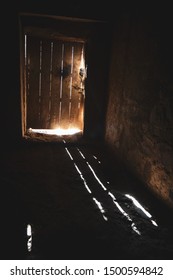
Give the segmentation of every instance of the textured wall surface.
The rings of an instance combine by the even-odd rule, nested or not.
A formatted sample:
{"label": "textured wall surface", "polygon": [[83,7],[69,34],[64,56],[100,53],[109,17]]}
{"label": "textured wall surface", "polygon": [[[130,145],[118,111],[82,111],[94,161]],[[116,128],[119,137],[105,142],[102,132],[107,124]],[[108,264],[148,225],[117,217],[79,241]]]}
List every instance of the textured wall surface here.
{"label": "textured wall surface", "polygon": [[156,9],[154,13],[134,11],[130,13],[124,13],[119,21],[112,27],[113,43],[110,58],[110,63],[109,96],[106,120],[106,142],[121,158],[140,178],[155,194],[166,202],[169,206],[173,207],[173,83],[172,76],[173,54],[172,52],[173,48],[171,26],[171,17],[168,11]]}

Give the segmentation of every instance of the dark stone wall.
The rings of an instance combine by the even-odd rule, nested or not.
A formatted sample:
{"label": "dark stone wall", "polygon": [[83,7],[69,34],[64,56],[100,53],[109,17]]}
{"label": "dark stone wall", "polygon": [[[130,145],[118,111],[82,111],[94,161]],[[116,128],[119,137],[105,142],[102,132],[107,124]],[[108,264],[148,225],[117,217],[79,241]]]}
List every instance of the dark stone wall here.
{"label": "dark stone wall", "polygon": [[172,30],[173,22],[170,8],[165,6],[160,7],[157,5],[154,7],[143,7],[124,11],[119,18],[119,20],[112,25],[112,49],[110,55],[110,64],[109,97],[107,111],[105,140],[110,147],[153,192],[170,206],[173,207],[173,78],[173,73],[172,69],[173,63],[173,49]]}

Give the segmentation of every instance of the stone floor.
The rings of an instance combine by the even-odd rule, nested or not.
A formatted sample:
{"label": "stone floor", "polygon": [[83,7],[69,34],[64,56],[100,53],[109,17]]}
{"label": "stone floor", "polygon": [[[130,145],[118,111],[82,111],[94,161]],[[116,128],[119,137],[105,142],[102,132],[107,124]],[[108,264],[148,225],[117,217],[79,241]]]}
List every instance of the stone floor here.
{"label": "stone floor", "polygon": [[[173,259],[173,226],[172,221],[173,213],[148,191],[122,164],[110,154],[106,147],[100,143],[90,143],[83,141],[70,142],[64,139],[57,142],[27,141],[7,148],[2,149],[1,164],[1,194],[0,198],[1,212],[1,242],[0,259],[116,259]],[[27,230],[28,224],[31,229],[27,237]]]}

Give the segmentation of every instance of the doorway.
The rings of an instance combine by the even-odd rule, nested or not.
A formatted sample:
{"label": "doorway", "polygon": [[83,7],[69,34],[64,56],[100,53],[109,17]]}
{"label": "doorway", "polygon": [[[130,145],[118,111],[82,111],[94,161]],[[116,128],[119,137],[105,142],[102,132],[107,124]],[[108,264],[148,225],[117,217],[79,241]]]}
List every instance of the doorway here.
{"label": "doorway", "polygon": [[57,139],[56,135],[71,135],[75,133],[75,137],[67,137],[69,140],[78,138],[87,139],[98,139],[99,141],[104,138],[104,128],[107,94],[108,63],[109,49],[108,39],[109,35],[107,23],[101,21],[48,15],[20,13],[19,17],[20,41],[20,69],[21,113],[21,129],[23,138],[32,138],[37,135],[40,138],[44,132],[44,139],[55,140]]}
{"label": "doorway", "polygon": [[62,134],[69,134],[77,132],[83,132],[84,124],[84,113],[85,91],[86,65],[85,67],[85,42],[77,42],[66,39],[54,39],[54,40],[25,34],[24,44],[25,64],[25,69],[26,109],[26,131],[47,133]]}

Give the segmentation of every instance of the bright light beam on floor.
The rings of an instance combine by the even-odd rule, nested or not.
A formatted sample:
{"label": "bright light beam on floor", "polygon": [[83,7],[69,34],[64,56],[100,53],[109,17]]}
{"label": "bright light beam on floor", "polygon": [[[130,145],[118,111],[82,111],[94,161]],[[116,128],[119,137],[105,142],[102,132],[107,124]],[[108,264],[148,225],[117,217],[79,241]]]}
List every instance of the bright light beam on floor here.
{"label": "bright light beam on floor", "polygon": [[31,133],[39,133],[49,135],[56,135],[58,136],[73,135],[78,133],[82,131],[81,130],[77,128],[61,129],[63,128],[51,129],[34,129],[30,128],[27,130]]}
{"label": "bright light beam on floor", "polygon": [[[117,207],[122,214],[131,222],[132,222],[131,225],[132,229],[139,235],[141,235],[141,234],[137,228],[135,224],[129,216],[122,208],[116,200],[115,196],[110,192],[108,192],[108,196],[109,195],[112,197],[113,201],[113,202]],[[89,168],[92,172],[95,178],[104,190],[107,191],[107,189],[104,185],[100,180],[96,174],[94,170],[88,162],[86,162]],[[79,148],[78,151],[80,152]]]}
{"label": "bright light beam on floor", "polygon": [[27,248],[30,253],[32,249],[32,228],[30,224],[28,224],[27,227]]}
{"label": "bright light beam on floor", "polygon": [[[86,180],[84,178],[82,173],[76,163],[74,161],[74,165],[81,178],[83,182],[85,187],[90,194],[92,194],[92,193],[88,185],[87,184]],[[105,221],[106,221],[109,219],[104,215],[105,211],[101,204],[97,199],[93,197],[93,200],[97,206],[101,213]],[[69,149],[65,147],[65,149],[71,160],[73,160],[73,158],[69,150],[67,150]],[[83,154],[81,153],[79,149],[78,150],[79,152],[82,157],[85,158]]]}
{"label": "bright light beam on floor", "polygon": [[[141,235],[140,231],[137,228],[135,224],[128,214],[126,213],[116,200],[115,196],[109,191],[108,194],[112,198],[114,203],[122,214],[131,222],[132,222],[131,225],[132,229],[139,235]],[[146,210],[142,206],[133,196],[126,194],[125,196],[132,200],[135,206],[142,211],[143,211],[144,214],[151,219],[151,214]],[[104,185],[100,180],[96,174],[94,170],[88,162],[86,160],[86,163],[93,174],[95,178],[104,190],[107,191],[107,189]],[[77,148],[77,149],[81,156],[85,159],[85,157],[80,150],[80,149]],[[151,221],[154,226],[158,226],[156,222],[153,220],[151,220]],[[96,156],[93,155],[93,157],[97,160],[98,160]],[[109,182],[106,183],[109,184]]]}
{"label": "bright light beam on floor", "polygon": [[106,191],[107,189],[97,176],[95,172],[91,166],[87,161],[86,163],[93,174],[95,178],[104,190]]}
{"label": "bright light beam on floor", "polygon": [[100,202],[94,197],[93,198],[93,199],[100,211],[103,217],[107,222],[108,218],[104,215],[105,211]]}
{"label": "bright light beam on floor", "polygon": [[101,164],[101,160],[100,162],[97,157],[93,155],[93,158],[96,159],[99,164]]}
{"label": "bright light beam on floor", "polygon": [[131,225],[132,229],[139,235],[141,235],[140,231],[138,230],[135,224],[130,217],[123,209],[119,204],[117,201],[115,196],[109,191],[108,194],[113,200],[113,202],[119,210],[128,220],[128,221],[132,222]]}
{"label": "bright light beam on floor", "polygon": [[132,196],[128,194],[124,195],[129,198],[131,201],[132,199],[132,201],[136,207],[142,211],[149,219],[151,219],[152,220],[151,221],[154,226],[158,226],[156,222],[153,220],[151,218],[152,218],[152,215],[138,202],[137,199],[136,199]]}
{"label": "bright light beam on floor", "polygon": [[68,149],[68,148],[65,147],[65,149],[69,156],[72,161],[73,161],[73,158],[71,154]]}
{"label": "bright light beam on floor", "polygon": [[86,181],[83,176],[82,173],[76,164],[74,162],[74,165],[81,178],[83,182],[85,187],[90,194],[92,193],[86,182]]}
{"label": "bright light beam on floor", "polygon": [[[104,190],[107,191],[107,189],[103,183],[101,181],[96,174],[94,170],[91,166],[87,161],[85,161],[91,171],[95,178]],[[81,156],[85,159],[85,157],[81,151],[79,151],[81,150],[77,148],[77,149]],[[97,159],[94,155],[93,157],[95,157]]]}
{"label": "bright light beam on floor", "polygon": [[85,158],[85,157],[82,152],[81,152],[79,148],[77,148],[78,151],[83,158],[84,160]]}

